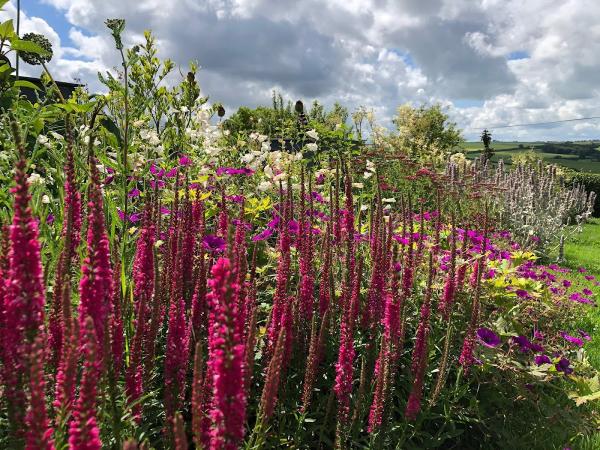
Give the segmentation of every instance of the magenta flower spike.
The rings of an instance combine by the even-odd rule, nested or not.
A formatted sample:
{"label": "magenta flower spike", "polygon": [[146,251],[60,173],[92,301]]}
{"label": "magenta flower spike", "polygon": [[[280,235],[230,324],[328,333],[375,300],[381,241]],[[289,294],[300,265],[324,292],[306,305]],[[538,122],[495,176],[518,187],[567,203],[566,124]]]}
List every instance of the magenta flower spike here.
{"label": "magenta flower spike", "polygon": [[238,298],[240,288],[236,281],[236,275],[229,258],[219,258],[211,270],[212,277],[208,282],[210,289],[208,300],[211,309],[208,365],[212,369],[213,399],[210,414],[213,425],[210,437],[210,449],[237,449],[243,440],[246,403],[246,397],[243,380],[245,360],[245,343],[243,337],[243,319]]}

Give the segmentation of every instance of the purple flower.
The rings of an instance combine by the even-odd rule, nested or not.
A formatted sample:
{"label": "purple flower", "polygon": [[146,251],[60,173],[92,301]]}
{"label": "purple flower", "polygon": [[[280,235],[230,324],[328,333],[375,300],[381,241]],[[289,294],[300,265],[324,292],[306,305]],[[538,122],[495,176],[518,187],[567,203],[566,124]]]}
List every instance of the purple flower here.
{"label": "purple flower", "polygon": [[231,196],[226,196],[226,199],[234,203],[240,204],[244,202],[245,198],[243,195],[229,195]]}
{"label": "purple flower", "polygon": [[585,287],[582,291],[583,294],[587,296],[592,296],[593,294],[593,293],[590,289],[586,288]]}
{"label": "purple flower", "polygon": [[169,215],[171,212],[172,211],[168,208],[164,206],[161,206],[160,209],[161,214],[165,215]]}
{"label": "purple flower", "polygon": [[226,241],[222,238],[218,236],[212,235],[206,235],[203,240],[203,245],[206,250],[213,252],[219,252],[224,250],[226,246]]}
{"label": "purple flower", "polygon": [[141,220],[141,214],[139,213],[133,213],[129,215],[129,221],[133,223],[138,222]]}
{"label": "purple flower", "polygon": [[273,235],[274,231],[273,228],[266,228],[261,232],[253,237],[251,240],[255,242],[265,240],[269,238]]}
{"label": "purple flower", "polygon": [[583,267],[579,267],[578,269],[579,273],[585,273],[588,271]]}
{"label": "purple flower", "polygon": [[489,328],[481,327],[476,332],[479,339],[481,343],[485,346],[490,348],[494,348],[498,346],[501,342],[500,337]]}
{"label": "purple flower", "polygon": [[295,234],[299,233],[299,226],[298,222],[292,219],[288,223],[288,228],[290,232],[290,233]]}
{"label": "purple flower", "polygon": [[524,353],[528,352],[531,348],[531,343],[527,337],[520,335],[522,336],[513,337],[512,339],[513,343],[519,345],[520,351]]}
{"label": "purple flower", "polygon": [[550,358],[546,355],[542,355],[536,355],[534,359],[536,365],[541,366],[539,365],[546,364],[550,364],[551,362]]}
{"label": "purple flower", "polygon": [[325,201],[321,194],[315,191],[311,192],[311,194],[313,199],[320,203],[325,203]]}
{"label": "purple flower", "polygon": [[113,174],[115,174],[115,170],[111,167],[107,166],[106,168],[106,172],[112,175]]}
{"label": "purple flower", "polygon": [[526,299],[530,298],[528,291],[521,289],[519,289],[515,291],[515,293],[519,298]]}
{"label": "purple flower", "polygon": [[573,370],[570,366],[570,362],[567,358],[562,357],[555,365],[557,371],[562,372],[566,375],[572,374]]}
{"label": "purple flower", "polygon": [[530,342],[529,349],[536,353],[541,352],[545,351],[544,350],[543,346],[537,343]]}
{"label": "purple flower", "polygon": [[174,178],[177,174],[177,168],[172,168],[164,175],[169,178]]}
{"label": "purple flower", "polygon": [[112,175],[110,175],[106,177],[103,182],[103,185],[109,185],[114,180],[114,176]]}
{"label": "purple flower", "polygon": [[137,197],[140,196],[141,192],[138,188],[134,188],[128,193],[128,197],[131,198]]}
{"label": "purple flower", "polygon": [[573,336],[570,335],[563,331],[559,333],[566,341],[574,345],[581,347],[585,344],[584,343],[583,339]]}
{"label": "purple flower", "polygon": [[325,178],[324,174],[320,174],[316,179],[316,184],[320,185],[324,183]]}
{"label": "purple flower", "polygon": [[267,225],[267,228],[274,229],[278,226],[280,222],[280,218],[279,216],[275,216]]}
{"label": "purple flower", "polygon": [[228,167],[220,167],[216,170],[216,174],[217,176],[228,175],[244,175],[249,176],[253,174],[255,172],[251,169],[247,168],[243,168],[239,169]]}
{"label": "purple flower", "polygon": [[55,216],[51,213],[50,212],[47,216],[46,220],[46,224],[48,225],[52,225],[53,224],[55,220]]}
{"label": "purple flower", "polygon": [[589,341],[591,340],[591,338],[589,334],[585,331],[580,329],[578,331],[581,337],[586,340]]}
{"label": "purple flower", "polygon": [[591,275],[587,275],[584,277],[587,281],[591,281],[595,280],[595,276]]}
{"label": "purple flower", "polygon": [[152,188],[152,189],[156,189],[157,187],[160,189],[165,187],[165,183],[163,180],[159,180],[157,181],[151,180],[150,183],[149,183]]}
{"label": "purple flower", "polygon": [[563,287],[568,288],[572,285],[571,281],[566,279],[565,279],[562,281]]}
{"label": "purple flower", "polygon": [[192,160],[186,155],[182,155],[179,159],[179,165],[182,166],[191,166],[192,164]]}

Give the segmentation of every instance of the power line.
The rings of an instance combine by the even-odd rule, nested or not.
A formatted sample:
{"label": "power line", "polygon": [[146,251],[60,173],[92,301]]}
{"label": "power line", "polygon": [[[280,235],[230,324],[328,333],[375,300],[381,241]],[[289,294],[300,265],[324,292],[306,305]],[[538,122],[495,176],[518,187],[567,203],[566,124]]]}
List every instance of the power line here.
{"label": "power line", "polygon": [[547,125],[569,122],[600,119],[600,116],[591,116],[589,117],[577,118],[567,119],[554,121],[531,123],[517,124],[501,125],[493,126],[478,128],[472,128],[466,130],[471,131],[480,130],[484,128],[491,129],[491,130],[498,129],[520,127]]}

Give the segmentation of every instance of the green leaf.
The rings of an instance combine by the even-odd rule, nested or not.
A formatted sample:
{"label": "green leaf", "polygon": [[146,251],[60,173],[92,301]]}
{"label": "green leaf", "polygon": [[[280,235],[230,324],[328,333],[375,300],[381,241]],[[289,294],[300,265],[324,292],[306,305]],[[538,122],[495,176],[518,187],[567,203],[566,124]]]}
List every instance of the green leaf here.
{"label": "green leaf", "polygon": [[[0,38],[4,40],[4,39],[8,39],[14,36],[15,34],[14,30],[13,21],[14,20],[10,19],[0,24]],[[2,7],[7,0],[0,0],[0,8],[3,8]]]}
{"label": "green leaf", "polygon": [[0,74],[3,74],[8,71],[10,73],[14,71],[14,70],[10,65],[6,63],[2,63],[1,65],[0,63]]}
{"label": "green leaf", "polygon": [[19,87],[28,88],[36,90],[40,90],[40,87],[37,85],[29,81],[23,80],[16,80],[14,84],[15,87]]}
{"label": "green leaf", "polygon": [[49,55],[49,52],[34,42],[23,40],[17,38],[11,40],[11,49],[24,52],[33,53],[42,56]]}

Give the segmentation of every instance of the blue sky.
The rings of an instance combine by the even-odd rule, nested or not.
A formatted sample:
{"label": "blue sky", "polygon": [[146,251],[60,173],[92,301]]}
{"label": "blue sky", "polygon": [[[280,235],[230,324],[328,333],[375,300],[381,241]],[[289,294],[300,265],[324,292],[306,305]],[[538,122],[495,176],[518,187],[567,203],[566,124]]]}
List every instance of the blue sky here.
{"label": "blue sky", "polygon": [[[199,77],[205,94],[233,109],[241,105],[269,104],[273,88],[292,100],[300,98],[308,102],[315,98],[328,105],[338,100],[351,109],[362,105],[373,110],[381,123],[388,126],[398,105],[441,102],[470,139],[480,134],[474,130],[495,125],[540,122],[600,115],[600,87],[596,79],[600,69],[600,29],[596,26],[600,15],[600,2],[591,0],[324,0],[170,0],[23,0],[23,31],[41,31],[52,39],[56,56],[50,65],[60,79],[85,81],[92,90],[100,89],[96,72],[112,69],[119,63],[103,21],[110,17],[124,17],[127,21],[126,43],[138,43],[145,28],[152,29],[158,40],[161,56],[169,56],[182,67],[193,59],[203,67]],[[497,139],[583,139],[600,137],[600,120],[547,127],[512,128],[493,131]],[[16,1],[11,0],[1,15],[14,18]]]}

